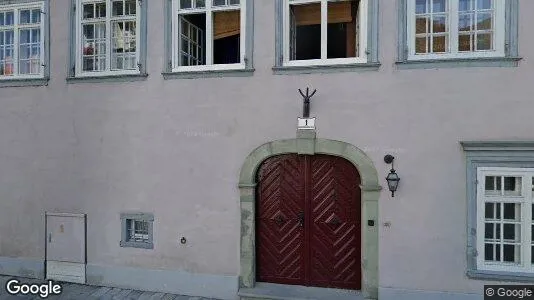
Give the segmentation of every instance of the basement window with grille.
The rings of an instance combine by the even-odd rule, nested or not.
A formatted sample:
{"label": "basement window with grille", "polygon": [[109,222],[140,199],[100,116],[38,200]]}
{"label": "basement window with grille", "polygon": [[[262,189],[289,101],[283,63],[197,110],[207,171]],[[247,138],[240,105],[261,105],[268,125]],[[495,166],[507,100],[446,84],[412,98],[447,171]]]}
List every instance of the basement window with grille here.
{"label": "basement window with grille", "polygon": [[122,239],[120,243],[120,247],[131,247],[138,248],[153,249],[153,223],[154,219],[153,214],[147,213],[121,213]]}

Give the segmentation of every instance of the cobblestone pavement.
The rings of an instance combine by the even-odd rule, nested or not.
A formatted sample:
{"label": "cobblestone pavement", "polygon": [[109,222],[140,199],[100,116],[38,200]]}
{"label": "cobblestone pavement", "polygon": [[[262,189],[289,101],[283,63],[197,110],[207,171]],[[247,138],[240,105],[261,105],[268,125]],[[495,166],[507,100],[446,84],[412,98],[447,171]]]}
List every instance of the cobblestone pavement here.
{"label": "cobblestone pavement", "polygon": [[[117,288],[94,286],[85,285],[70,283],[61,283],[62,287],[62,293],[59,295],[52,295],[46,299],[94,299],[117,300],[203,300],[217,300],[208,298],[159,293]],[[38,295],[10,295],[6,289],[6,284],[8,280],[15,277],[5,276],[0,276],[0,300],[11,300],[30,299],[34,300],[41,299]],[[44,280],[21,278],[15,278],[20,280],[21,284],[46,283]]]}

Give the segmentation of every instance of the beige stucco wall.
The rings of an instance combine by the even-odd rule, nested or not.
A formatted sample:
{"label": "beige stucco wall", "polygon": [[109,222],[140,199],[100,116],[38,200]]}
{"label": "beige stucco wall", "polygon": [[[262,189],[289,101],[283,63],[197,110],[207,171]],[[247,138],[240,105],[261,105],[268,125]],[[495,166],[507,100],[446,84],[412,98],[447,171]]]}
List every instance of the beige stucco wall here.
{"label": "beige stucco wall", "polygon": [[[528,59],[534,56],[534,37],[528,30],[534,24],[530,15],[534,1],[520,1],[520,55],[524,57],[519,68],[461,68],[434,70],[399,70],[395,69],[397,11],[393,1],[380,1],[380,70],[376,72],[282,76],[272,74],[274,59],[274,1],[255,1],[254,76],[241,78],[210,78],[194,80],[163,80],[163,1],[150,1],[148,12],[148,77],[146,81],[126,83],[66,83],[68,40],[68,0],[51,2],[52,61],[51,80],[46,88],[0,88],[0,256],[44,258],[44,211],[86,212],[88,223],[88,263],[174,269],[198,273],[237,275],[239,266],[239,194],[237,186],[240,168],[247,155],[256,147],[268,141],[295,137],[296,118],[301,112],[301,99],[296,89],[310,86],[318,90],[312,101],[312,114],[317,116],[317,137],[344,141],[362,149],[372,158],[384,186],[389,167],[383,163],[383,155],[390,153],[396,156],[395,165],[403,181],[394,199],[385,191],[380,198],[380,223],[391,222],[391,228],[380,226],[379,270],[380,286],[414,289],[480,292],[484,282],[466,279],[466,205],[464,157],[459,144],[459,140],[514,139],[534,140],[532,65]],[[120,211],[154,212],[154,250],[120,248]],[[187,237],[187,246],[180,245],[179,238]]]}

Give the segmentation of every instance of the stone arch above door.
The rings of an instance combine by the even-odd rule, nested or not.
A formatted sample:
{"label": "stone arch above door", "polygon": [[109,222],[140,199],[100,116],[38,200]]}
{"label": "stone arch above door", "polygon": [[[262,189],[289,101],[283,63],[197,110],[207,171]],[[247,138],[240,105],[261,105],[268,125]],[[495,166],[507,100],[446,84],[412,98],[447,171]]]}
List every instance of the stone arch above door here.
{"label": "stone arch above door", "polygon": [[[282,154],[292,153],[313,155],[314,154],[324,154],[342,157],[354,164],[360,174],[361,184],[362,218],[362,292],[365,297],[377,299],[378,295],[378,201],[381,189],[376,169],[372,161],[363,151],[352,145],[341,141],[315,138],[315,132],[304,132],[298,132],[296,139],[279,140],[266,143],[255,149],[246,159],[241,169],[239,182],[241,215],[240,268],[239,280],[240,288],[253,288],[255,284],[255,200],[256,172],[263,161],[270,157]],[[375,222],[372,226],[367,221]]]}

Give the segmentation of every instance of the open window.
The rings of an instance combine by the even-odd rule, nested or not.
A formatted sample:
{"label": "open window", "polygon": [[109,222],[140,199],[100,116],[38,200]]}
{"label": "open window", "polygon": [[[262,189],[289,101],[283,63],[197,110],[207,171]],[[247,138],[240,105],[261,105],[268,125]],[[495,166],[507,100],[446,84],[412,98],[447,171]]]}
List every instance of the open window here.
{"label": "open window", "polygon": [[334,1],[325,0],[303,1],[286,0],[285,5],[285,46],[284,65],[293,65],[324,64],[367,62],[365,50],[367,34],[367,0],[356,0]]}
{"label": "open window", "polygon": [[245,1],[235,0],[181,0],[173,2],[175,13],[173,29],[174,44],[173,55],[173,71],[185,71],[219,69],[231,69],[244,68],[244,36],[245,26],[244,21]]}

